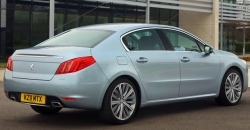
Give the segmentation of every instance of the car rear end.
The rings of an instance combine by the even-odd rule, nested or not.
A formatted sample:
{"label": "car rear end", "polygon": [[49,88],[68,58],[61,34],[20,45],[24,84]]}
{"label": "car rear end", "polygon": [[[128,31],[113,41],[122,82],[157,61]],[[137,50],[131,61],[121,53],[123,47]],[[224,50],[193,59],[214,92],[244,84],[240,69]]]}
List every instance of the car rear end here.
{"label": "car rear end", "polygon": [[[4,78],[4,90],[8,98],[15,101],[27,104],[40,106],[55,107],[81,108],[88,109],[100,109],[103,95],[106,90],[102,89],[110,83],[96,62],[91,53],[91,49],[97,44],[112,34],[112,32],[103,32],[87,30],[83,31],[78,29],[78,30],[61,34],[37,46],[28,49],[18,50],[9,58]],[[91,41],[91,33],[100,34],[104,35]]]}

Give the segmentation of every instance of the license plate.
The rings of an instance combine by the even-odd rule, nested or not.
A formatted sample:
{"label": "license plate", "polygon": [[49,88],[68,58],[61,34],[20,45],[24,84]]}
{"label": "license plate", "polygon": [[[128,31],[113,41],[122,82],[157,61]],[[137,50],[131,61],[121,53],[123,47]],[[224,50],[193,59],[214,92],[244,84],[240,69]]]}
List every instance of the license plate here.
{"label": "license plate", "polygon": [[33,94],[21,93],[21,102],[29,103],[40,104],[45,104],[46,102],[46,96],[42,95]]}

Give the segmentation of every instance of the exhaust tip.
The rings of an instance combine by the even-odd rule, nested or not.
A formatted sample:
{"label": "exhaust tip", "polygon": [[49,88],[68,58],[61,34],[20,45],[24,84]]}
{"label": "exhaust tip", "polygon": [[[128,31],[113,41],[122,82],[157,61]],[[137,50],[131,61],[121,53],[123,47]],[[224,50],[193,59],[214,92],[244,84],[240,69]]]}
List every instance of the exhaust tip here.
{"label": "exhaust tip", "polygon": [[16,101],[16,100],[15,96],[11,95],[10,98],[11,100]]}
{"label": "exhaust tip", "polygon": [[63,107],[60,102],[51,102],[52,107],[61,107],[62,108]]}

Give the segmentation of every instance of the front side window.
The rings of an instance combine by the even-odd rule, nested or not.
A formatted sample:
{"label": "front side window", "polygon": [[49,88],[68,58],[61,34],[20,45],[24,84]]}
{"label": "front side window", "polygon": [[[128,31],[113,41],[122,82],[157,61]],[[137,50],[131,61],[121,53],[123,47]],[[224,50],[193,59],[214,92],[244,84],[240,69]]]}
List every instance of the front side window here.
{"label": "front side window", "polygon": [[147,30],[142,30],[134,32],[131,33],[127,35],[122,38],[123,42],[130,51],[134,51],[149,50],[165,50],[164,44],[163,43],[156,31],[153,29],[145,29]]}
{"label": "front side window", "polygon": [[163,30],[164,34],[168,39],[170,43],[173,47],[175,51],[194,51],[201,52],[201,50],[195,39],[183,33],[177,31],[171,30]]}
{"label": "front side window", "polygon": [[94,46],[102,41],[112,34],[113,34],[113,31],[101,30],[80,29],[79,29],[74,29],[58,34],[58,35],[39,44],[36,46],[71,46],[86,47],[90,48]]}

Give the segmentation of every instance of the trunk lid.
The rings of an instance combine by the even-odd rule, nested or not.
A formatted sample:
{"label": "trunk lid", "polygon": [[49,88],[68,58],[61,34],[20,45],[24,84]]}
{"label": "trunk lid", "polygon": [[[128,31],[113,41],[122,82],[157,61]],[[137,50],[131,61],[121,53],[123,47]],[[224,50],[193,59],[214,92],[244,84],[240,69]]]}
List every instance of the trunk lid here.
{"label": "trunk lid", "polygon": [[90,48],[78,47],[46,47],[42,46],[44,47],[33,47],[28,49],[18,50],[12,55],[13,63],[13,78],[18,78],[34,80],[51,80],[55,74],[56,71],[61,63],[70,59],[76,58],[78,57],[91,56],[91,50]]}

